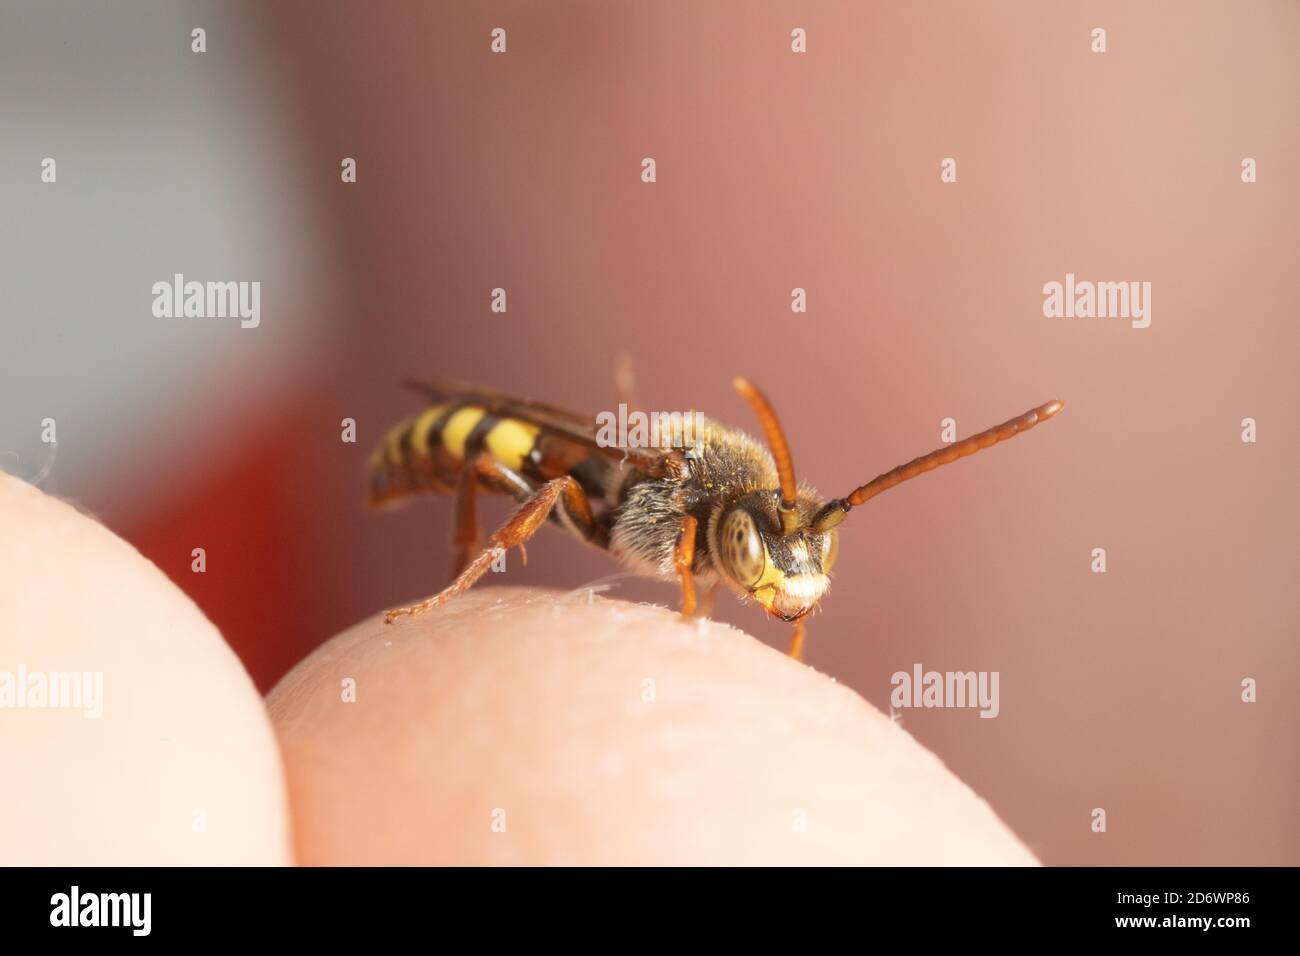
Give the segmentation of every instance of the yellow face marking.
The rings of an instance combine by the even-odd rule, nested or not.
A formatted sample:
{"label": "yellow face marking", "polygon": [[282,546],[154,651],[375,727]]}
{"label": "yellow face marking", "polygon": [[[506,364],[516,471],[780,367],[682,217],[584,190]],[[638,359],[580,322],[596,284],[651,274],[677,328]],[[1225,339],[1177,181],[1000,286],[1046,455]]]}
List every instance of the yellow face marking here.
{"label": "yellow face marking", "polygon": [[754,598],[766,611],[776,616],[798,613],[800,609],[814,605],[827,590],[827,578],[825,574],[800,573],[788,576],[772,562],[768,552],[764,572],[751,591]]}
{"label": "yellow face marking", "polygon": [[514,419],[507,419],[500,420],[491,430],[486,437],[486,447],[495,460],[506,467],[517,471],[522,467],[525,457],[533,450],[540,427]]}
{"label": "yellow face marking", "polygon": [[388,434],[386,442],[386,456],[390,464],[397,466],[402,464],[401,445],[401,440],[410,423],[409,419],[393,427]]}
{"label": "yellow face marking", "polygon": [[463,459],[465,454],[465,445],[468,437],[478,423],[486,413],[484,409],[475,407],[465,407],[452,414],[444,426],[442,433],[442,442],[444,446],[453,456]]}
{"label": "yellow face marking", "polygon": [[764,544],[765,560],[764,571],[751,590],[755,599],[766,610],[772,613],[775,600],[785,580],[785,574],[772,560],[768,550]]}
{"label": "yellow face marking", "polygon": [[411,445],[416,454],[427,458],[430,454],[428,443],[428,433],[432,425],[443,413],[447,406],[443,404],[434,406],[422,413],[414,422]]}

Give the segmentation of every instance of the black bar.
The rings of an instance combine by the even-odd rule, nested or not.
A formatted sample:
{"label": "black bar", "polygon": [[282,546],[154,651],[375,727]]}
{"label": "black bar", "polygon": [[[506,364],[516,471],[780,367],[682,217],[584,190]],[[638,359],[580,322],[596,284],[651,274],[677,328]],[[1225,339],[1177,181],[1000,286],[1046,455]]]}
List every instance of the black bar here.
{"label": "black bar", "polygon": [[[6,943],[83,942],[152,940],[244,943],[267,938],[334,946],[349,939],[373,945],[386,939],[425,938],[433,949],[453,935],[496,945],[509,932],[532,933],[533,942],[600,936],[608,941],[645,935],[665,942],[688,930],[692,939],[759,937],[786,930],[807,941],[834,932],[866,944],[884,929],[914,938],[918,945],[949,938],[970,941],[1121,938],[1178,945],[1201,938],[1230,945],[1260,931],[1273,935],[1288,928],[1284,914],[1295,885],[1293,869],[1115,869],[688,870],[330,869],[142,869],[0,868],[0,923]],[[74,885],[80,905],[78,918],[117,911],[119,926],[70,926],[70,912]],[[143,933],[144,896],[104,900],[99,894],[148,894],[148,934]]]}

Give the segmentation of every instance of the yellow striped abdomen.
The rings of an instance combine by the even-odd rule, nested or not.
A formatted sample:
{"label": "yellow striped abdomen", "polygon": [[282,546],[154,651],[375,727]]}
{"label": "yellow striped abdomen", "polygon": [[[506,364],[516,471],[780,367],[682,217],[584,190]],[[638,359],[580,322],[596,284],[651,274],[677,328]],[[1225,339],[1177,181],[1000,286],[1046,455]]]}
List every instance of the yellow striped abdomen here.
{"label": "yellow striped abdomen", "polygon": [[447,492],[453,490],[467,461],[485,451],[498,463],[516,472],[528,472],[542,429],[538,426],[515,418],[497,417],[482,407],[451,402],[435,406],[394,426],[370,458],[369,467],[370,503],[379,503],[422,491]]}

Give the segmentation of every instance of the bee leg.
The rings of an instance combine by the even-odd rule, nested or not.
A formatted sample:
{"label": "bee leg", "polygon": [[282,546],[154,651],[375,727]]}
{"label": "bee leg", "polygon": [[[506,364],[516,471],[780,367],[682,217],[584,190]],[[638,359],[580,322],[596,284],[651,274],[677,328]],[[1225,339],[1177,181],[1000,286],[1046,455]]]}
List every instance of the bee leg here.
{"label": "bee leg", "polygon": [[470,562],[472,554],[478,550],[481,536],[476,507],[476,496],[478,480],[478,470],[471,464],[463,468],[460,473],[455,495],[454,518],[451,546],[456,559],[451,577],[453,582]]}
{"label": "bee leg", "polygon": [[397,617],[422,613],[457,596],[472,587],[488,570],[495,561],[512,547],[523,547],[545,520],[558,502],[562,502],[567,514],[579,528],[594,531],[595,523],[586,494],[571,476],[562,476],[546,483],[526,500],[514,515],[496,532],[490,536],[488,547],[473,558],[447,588],[419,604],[387,611],[384,619],[389,623]]}
{"label": "bee leg", "polygon": [[534,492],[534,487],[518,473],[496,461],[490,454],[483,452],[465,465],[460,474],[456,491],[452,546],[456,559],[452,577],[453,582],[462,573],[481,544],[481,534],[477,516],[476,501],[479,478],[486,479],[521,502],[526,501]]}
{"label": "bee leg", "polygon": [[675,551],[674,565],[680,581],[682,593],[681,613],[686,618],[692,618],[696,607],[696,598],[692,568],[694,559],[698,521],[694,516],[688,515],[683,518]]}
{"label": "bee leg", "polygon": [[803,620],[795,622],[791,639],[788,650],[788,656],[797,661],[803,662],[803,655],[805,635],[805,624]]}

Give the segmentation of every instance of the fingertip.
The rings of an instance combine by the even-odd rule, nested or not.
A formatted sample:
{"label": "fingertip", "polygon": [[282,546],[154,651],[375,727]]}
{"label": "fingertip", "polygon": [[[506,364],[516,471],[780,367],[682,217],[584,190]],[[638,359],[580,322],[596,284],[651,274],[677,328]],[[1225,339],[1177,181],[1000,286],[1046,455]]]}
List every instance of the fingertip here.
{"label": "fingertip", "polygon": [[[896,724],[847,688],[722,623],[685,620],[668,609],[611,601],[594,594],[485,587],[432,612],[385,627],[372,617],[336,638],[288,675],[270,697],[291,780],[300,855],[315,863],[640,863],[1034,863],[1031,856],[984,803]],[[339,702],[337,688],[346,675],[356,683],[353,704]]]}
{"label": "fingertip", "polygon": [[91,517],[15,478],[0,473],[0,660],[11,687],[43,688],[42,693],[8,701],[0,739],[0,767],[21,768],[22,786],[0,787],[0,843],[7,863],[45,865],[284,864],[290,860],[287,800],[273,733],[260,697],[237,658],[194,604],[139,552]]}

